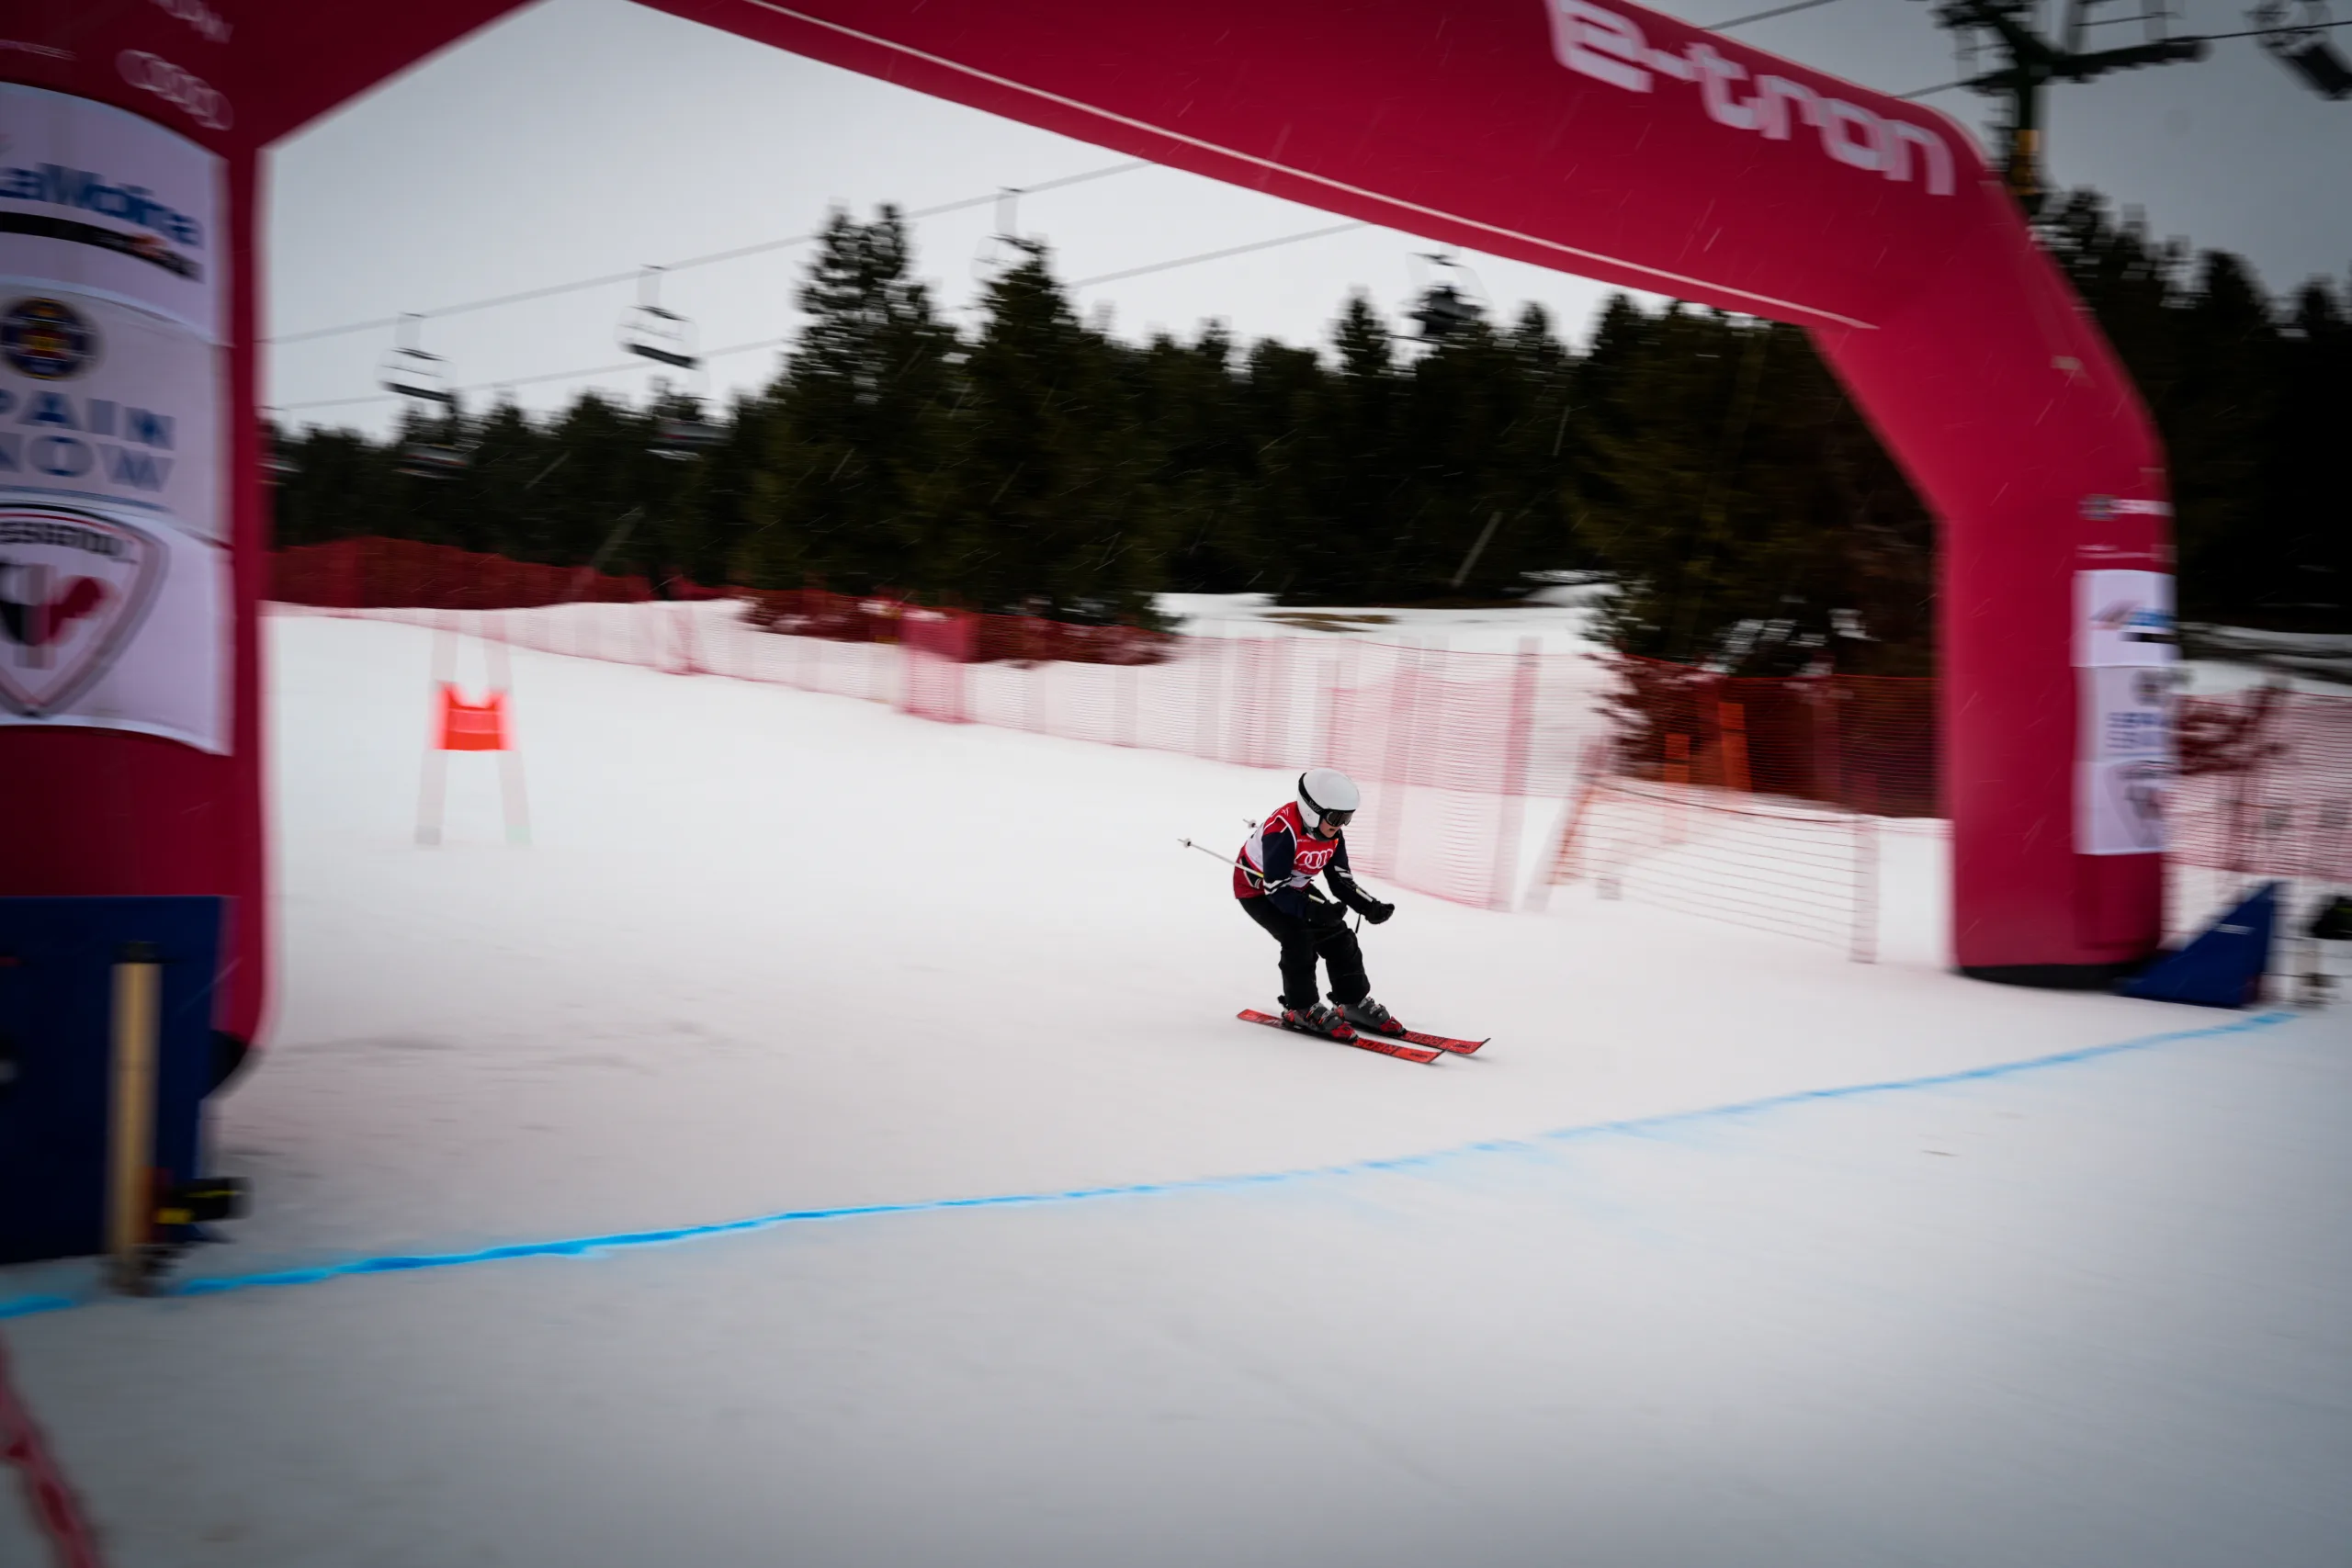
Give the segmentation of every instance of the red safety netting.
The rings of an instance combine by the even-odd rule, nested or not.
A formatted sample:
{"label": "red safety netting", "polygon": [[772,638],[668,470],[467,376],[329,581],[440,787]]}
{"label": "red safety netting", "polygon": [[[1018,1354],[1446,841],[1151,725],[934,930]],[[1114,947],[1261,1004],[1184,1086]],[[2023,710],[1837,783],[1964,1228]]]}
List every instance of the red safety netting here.
{"label": "red safety netting", "polygon": [[[526,561],[418,541],[367,536],[277,551],[271,557],[271,600],[333,608],[499,609],[572,603],[638,603],[656,598],[649,580]],[[718,592],[678,580],[664,585],[668,597],[691,600],[718,597]]]}
{"label": "red safety netting", "polygon": [[1879,817],[1740,795],[1705,786],[1615,777],[1600,779],[1580,799],[1561,840],[1555,881],[1591,880],[1602,898],[1627,897],[1701,916],[1840,946],[1856,961],[1872,962],[1877,951]]}
{"label": "red safety netting", "polygon": [[[1547,885],[1590,878],[1606,893],[1837,942],[1864,954],[1876,902],[1867,825],[1875,818],[1936,816],[1936,681],[1827,675],[1742,681],[1656,661],[1627,659],[1615,705],[1621,724],[1603,779],[1581,798],[1551,859]],[[2263,879],[2286,881],[2290,912],[2352,878],[2352,698],[2268,688],[2179,703],[2179,774],[2169,798],[2167,932],[2191,934]],[[1804,810],[1809,802],[1847,815]]]}
{"label": "red safety netting", "polygon": [[[883,702],[933,720],[980,723],[1109,744],[1163,750],[1288,773],[1322,761],[1346,769],[1367,787],[1367,804],[1352,836],[1361,870],[1403,886],[1490,908],[1511,908],[1524,879],[1529,799],[1565,797],[1576,784],[1577,756],[1605,744],[1607,666],[1586,654],[1492,653],[1308,637],[1189,636],[926,608],[890,595],[846,596],[812,589],[752,593],[717,603],[701,590],[657,604],[641,579],[600,579],[403,541],[356,540],[282,553],[276,577],[282,601],[319,612],[444,627],[547,652],[614,660],[680,673],[713,673]],[[598,592],[565,596],[574,581]]]}
{"label": "red safety netting", "polygon": [[2352,883],[2352,699],[2271,686],[2223,696],[2183,699],[2179,714],[2180,773],[2165,804],[2170,840],[2165,922],[2167,937],[2179,941],[2202,931],[2263,883],[2283,883],[2279,942],[2267,998],[2289,1000],[2296,979],[2325,967],[2324,948],[2307,935],[2311,919],[2320,907]]}
{"label": "red safety netting", "polygon": [[902,685],[899,706],[909,714],[942,722],[967,722],[965,669],[971,661],[977,617],[943,612],[916,610],[900,619],[900,641],[903,658]]}
{"label": "red safety netting", "polygon": [[2267,687],[2229,696],[2184,699],[2181,705],[2181,773],[2166,805],[2173,855],[2183,862],[2257,876],[2352,882],[2352,699]]}
{"label": "red safety netting", "polygon": [[952,620],[957,627],[950,647],[934,637],[927,646],[959,662],[1069,662],[1139,665],[1170,657],[1174,639],[1167,634],[1128,626],[1072,624],[1041,617],[990,615],[922,606],[894,593],[847,596],[818,588],[776,591],[731,590],[729,593],[747,602],[746,618],[754,626],[778,634],[855,642],[899,642],[909,627]]}
{"label": "red safety netting", "polygon": [[[890,595],[846,596],[812,589],[719,597],[685,584],[658,604],[642,579],[599,577],[405,541],[356,540],[281,553],[276,578],[282,595],[323,611],[449,627],[543,651],[752,680],[893,704],[918,716],[1171,751],[1269,771],[1337,765],[1367,786],[1351,852],[1366,874],[1466,903],[1507,909],[1532,869],[1538,888],[1587,876],[1620,895],[1834,942],[1860,957],[1872,951],[1877,896],[1872,819],[1933,817],[1938,802],[1935,680],[1840,675],[1740,680],[1649,660],[1537,651],[1489,652],[1321,637],[1187,636],[924,608]],[[2352,699],[2267,690],[2182,702],[2182,774],[2172,802],[2175,930],[2251,877],[2352,881]]]}

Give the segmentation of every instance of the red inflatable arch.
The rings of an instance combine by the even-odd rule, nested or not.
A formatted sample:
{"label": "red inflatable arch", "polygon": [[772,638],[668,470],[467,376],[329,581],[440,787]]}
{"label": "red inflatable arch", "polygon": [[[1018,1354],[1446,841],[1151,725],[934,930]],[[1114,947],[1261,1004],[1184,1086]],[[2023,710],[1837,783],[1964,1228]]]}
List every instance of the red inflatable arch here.
{"label": "red inflatable arch", "polygon": [[[1954,956],[1971,974],[2051,983],[2094,980],[2152,952],[2160,932],[2162,843],[2147,805],[2170,746],[2163,705],[2170,558],[2162,457],[2149,420],[2121,367],[1957,124],[1617,0],[1195,0],[1182,6],[1064,0],[656,0],[677,15],[1095,143],[1439,241],[1806,327],[1940,520],[1945,793],[1954,825]],[[378,7],[266,0],[17,0],[0,27],[0,256],[6,405],[0,405],[0,558],[78,547],[121,607],[150,592],[144,621],[111,623],[110,669],[75,693],[59,671],[82,654],[0,642],[0,894],[225,893],[236,897],[237,954],[222,1024],[251,1036],[266,1004],[268,943],[257,612],[268,515],[257,452],[258,152],[317,116],[512,8],[511,0],[415,0]],[[76,323],[44,321],[41,301],[74,300],[152,345],[107,362],[153,386],[75,387]],[[72,472],[128,458],[174,457],[205,491],[162,508]],[[70,626],[26,590],[62,580],[46,568],[0,574],[23,627]]]}

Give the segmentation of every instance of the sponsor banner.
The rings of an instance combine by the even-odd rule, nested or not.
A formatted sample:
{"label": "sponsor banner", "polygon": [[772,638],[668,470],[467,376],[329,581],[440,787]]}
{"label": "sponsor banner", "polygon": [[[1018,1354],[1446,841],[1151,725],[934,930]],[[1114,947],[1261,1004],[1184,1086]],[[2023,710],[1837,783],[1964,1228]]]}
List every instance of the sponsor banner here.
{"label": "sponsor banner", "polygon": [[0,725],[97,727],[153,734],[220,753],[230,750],[226,629],[232,595],[229,552],[147,513],[104,504],[68,505],[40,494],[0,489]]}
{"label": "sponsor banner", "polygon": [[51,290],[61,287],[159,312],[217,344],[225,322],[226,260],[219,252],[224,175],[222,161],[192,141],[128,111],[70,96],[18,85],[0,84],[0,288]]}
{"label": "sponsor banner", "polygon": [[2174,772],[2168,762],[2136,761],[2077,764],[2078,811],[2076,852],[2090,855],[2160,852],[2167,847],[2164,811]]}
{"label": "sponsor banner", "polygon": [[2077,670],[2081,744],[2077,768],[2076,852],[2097,855],[2150,852],[2165,849],[2164,803],[2174,775],[2174,716],[2175,671],[2165,665],[2114,665]]}
{"label": "sponsor banner", "polygon": [[2178,654],[2173,607],[2173,578],[2166,572],[2112,569],[2078,571],[2075,575],[2076,623],[2073,660],[2077,667],[2171,664]]}
{"label": "sponsor banner", "polygon": [[2074,655],[2078,688],[2075,849],[2095,855],[2151,852],[2165,848],[2163,803],[2175,772],[2174,698],[2178,651],[2173,611],[2173,580],[2169,574],[2138,570],[2103,569],[2076,572]]}
{"label": "sponsor banner", "polygon": [[218,752],[228,750],[231,639],[233,614],[225,493],[224,355],[220,339],[226,279],[217,251],[223,164],[187,139],[123,110],[42,89],[0,84],[0,726],[94,726],[162,736]]}
{"label": "sponsor banner", "polygon": [[223,352],[182,328],[125,306],[62,290],[45,294],[0,289],[0,486],[41,491],[68,503],[95,500],[166,514],[184,530],[208,539],[225,539],[221,462],[225,446],[219,427]]}
{"label": "sponsor banner", "polygon": [[2108,495],[2095,494],[2083,497],[2079,513],[2086,521],[2104,523],[2124,516],[2144,516],[2170,518],[2173,508],[2166,502],[2150,499],[2119,498]]}

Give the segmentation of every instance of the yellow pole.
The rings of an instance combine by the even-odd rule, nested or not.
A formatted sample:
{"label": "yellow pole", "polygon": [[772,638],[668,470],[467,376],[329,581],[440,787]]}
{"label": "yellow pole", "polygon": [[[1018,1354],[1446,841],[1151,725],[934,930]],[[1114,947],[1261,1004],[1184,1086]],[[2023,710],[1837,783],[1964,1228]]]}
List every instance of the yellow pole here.
{"label": "yellow pole", "polygon": [[127,943],[114,969],[112,1106],[107,1204],[107,1247],[118,1289],[141,1290],[145,1275],[144,1249],[151,1236],[153,1204],[153,1179],[158,1041],[160,966],[151,943]]}

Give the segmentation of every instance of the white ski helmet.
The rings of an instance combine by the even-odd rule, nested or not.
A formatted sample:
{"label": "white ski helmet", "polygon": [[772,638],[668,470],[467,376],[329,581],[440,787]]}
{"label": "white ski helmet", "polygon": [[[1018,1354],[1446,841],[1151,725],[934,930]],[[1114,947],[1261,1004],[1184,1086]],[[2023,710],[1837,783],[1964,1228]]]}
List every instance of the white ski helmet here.
{"label": "white ski helmet", "polygon": [[1344,827],[1360,807],[1360,793],[1354,783],[1344,773],[1329,767],[1317,767],[1303,773],[1298,781],[1296,798],[1302,819],[1310,829],[1319,829],[1328,815],[1334,827]]}

